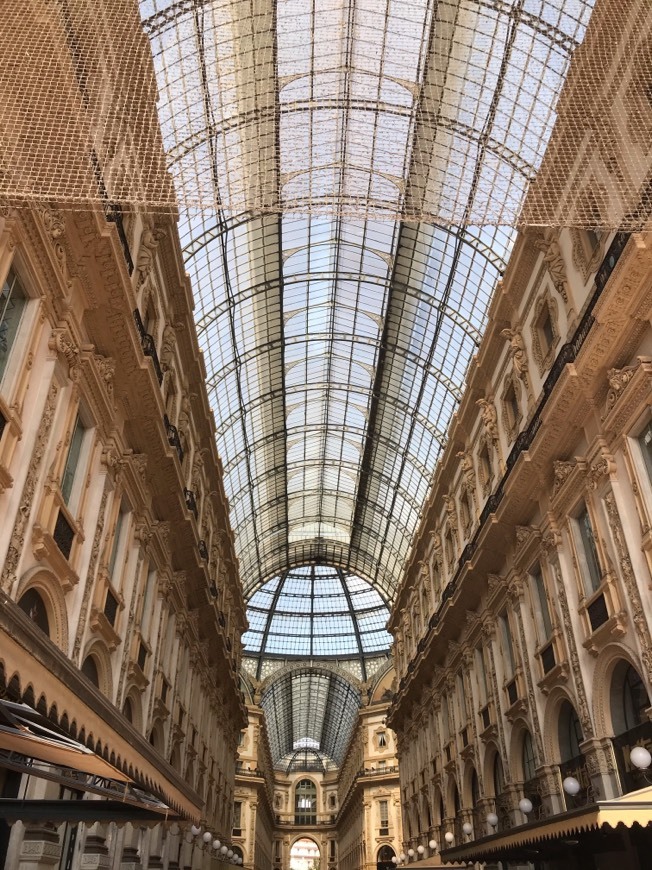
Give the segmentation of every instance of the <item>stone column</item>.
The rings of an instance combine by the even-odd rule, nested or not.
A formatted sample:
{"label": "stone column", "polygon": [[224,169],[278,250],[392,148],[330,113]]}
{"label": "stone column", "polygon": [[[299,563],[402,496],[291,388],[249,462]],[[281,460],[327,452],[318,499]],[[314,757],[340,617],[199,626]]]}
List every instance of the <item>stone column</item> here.
{"label": "stone column", "polygon": [[619,796],[620,792],[618,775],[611,742],[608,738],[592,738],[583,742],[580,748],[586,759],[586,766],[596,800],[604,800]]}
{"label": "stone column", "polygon": [[158,824],[151,830],[148,844],[149,848],[148,870],[157,870],[157,868],[163,868],[164,840],[164,832],[162,824]]}
{"label": "stone column", "polygon": [[518,805],[521,798],[521,792],[520,787],[515,784],[511,783],[505,785],[503,793],[507,795],[509,809],[510,827],[516,827],[522,825],[527,821],[527,817],[523,814]]}
{"label": "stone column", "polygon": [[124,831],[121,857],[120,866],[120,870],[138,870],[143,866],[139,855],[139,847],[141,836],[141,830],[131,825],[126,825]]}
{"label": "stone column", "polygon": [[87,828],[83,851],[83,856],[82,861],[84,868],[106,868],[110,867],[109,851],[106,845],[106,833],[105,826],[99,823],[94,823]]}
{"label": "stone column", "polygon": [[61,853],[61,847],[57,830],[50,826],[27,826],[25,831],[20,850],[20,859],[19,870],[45,870],[59,864]]}
{"label": "stone column", "polygon": [[542,800],[543,812],[546,816],[552,816],[561,812],[565,812],[566,808],[565,802],[561,788],[561,782],[558,768],[554,765],[545,765],[536,769],[536,775],[540,784],[540,792]]}

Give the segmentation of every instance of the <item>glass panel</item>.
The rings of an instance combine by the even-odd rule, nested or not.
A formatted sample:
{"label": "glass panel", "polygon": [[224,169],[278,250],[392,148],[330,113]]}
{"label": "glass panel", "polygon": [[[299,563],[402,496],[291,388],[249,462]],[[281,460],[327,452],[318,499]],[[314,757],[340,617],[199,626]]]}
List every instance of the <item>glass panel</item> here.
{"label": "glass panel", "polygon": [[11,350],[14,343],[28,298],[16,273],[11,268],[0,293],[0,383],[4,375]]}
{"label": "glass panel", "polygon": [[263,656],[303,656],[337,658],[353,656],[362,657],[374,652],[386,652],[393,640],[385,628],[389,615],[387,606],[380,595],[367,581],[338,569],[325,566],[300,566],[272,579],[251,596],[247,611],[249,629],[243,637],[245,653],[259,653]]}
{"label": "glass panel", "polygon": [[504,662],[505,674],[508,678],[513,675],[515,666],[514,653],[510,628],[507,613],[500,615],[499,620],[501,631],[501,642]]}
{"label": "glass panel", "polygon": [[652,421],[650,421],[639,436],[638,440],[645,465],[650,480],[652,483]]}
{"label": "glass panel", "polygon": [[531,579],[533,598],[533,606],[539,631],[539,644],[542,644],[549,639],[552,633],[552,625],[544,580],[540,566],[537,565],[531,575]]}
{"label": "glass panel", "polygon": [[[309,561],[343,564],[368,577],[387,600],[397,588],[452,414],[459,403],[467,367],[481,339],[491,298],[508,260],[515,234],[505,223],[460,227],[455,223],[494,202],[515,214],[542,160],[572,52],[584,35],[593,0],[551,0],[545,3],[471,4],[458,0],[443,9],[424,0],[399,0],[381,7],[373,0],[359,0],[350,16],[338,4],[285,2],[270,17],[244,12],[235,0],[186,4],[141,0],[141,13],[152,50],[158,86],[161,132],[176,190],[201,189],[224,209],[181,213],[184,262],[192,280],[200,345],[204,355],[245,595],[289,566]],[[423,212],[442,218],[419,224],[412,219]]]}
{"label": "glass panel", "polygon": [[75,477],[79,461],[83,441],[86,430],[78,415],[75,422],[62,478],[61,489],[62,496],[65,503],[69,504]]}
{"label": "glass panel", "polygon": [[585,505],[577,518],[577,525],[579,532],[582,547],[583,563],[583,573],[586,590],[586,594],[590,595],[598,589],[602,580],[602,573],[600,567],[592,524],[587,508]]}

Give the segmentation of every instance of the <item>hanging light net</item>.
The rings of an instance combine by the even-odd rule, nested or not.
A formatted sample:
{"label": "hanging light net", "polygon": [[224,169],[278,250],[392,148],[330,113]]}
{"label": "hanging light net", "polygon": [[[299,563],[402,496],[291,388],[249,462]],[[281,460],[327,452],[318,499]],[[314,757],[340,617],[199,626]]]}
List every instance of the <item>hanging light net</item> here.
{"label": "hanging light net", "polygon": [[61,207],[82,208],[104,201],[128,210],[220,210],[227,216],[262,213],[339,215],[350,217],[432,222],[440,225],[573,226],[639,229],[649,220],[652,125],[652,21],[648,0],[322,0],[255,0],[25,0],[20,4],[4,2],[0,45],[0,197],[7,205],[53,200]]}

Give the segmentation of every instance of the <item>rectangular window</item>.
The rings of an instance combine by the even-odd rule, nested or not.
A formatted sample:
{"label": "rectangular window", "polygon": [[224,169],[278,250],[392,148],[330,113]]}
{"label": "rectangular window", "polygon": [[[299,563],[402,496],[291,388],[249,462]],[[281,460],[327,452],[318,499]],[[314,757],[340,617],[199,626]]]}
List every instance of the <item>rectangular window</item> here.
{"label": "rectangular window", "polygon": [[468,720],[468,714],[464,684],[463,678],[461,674],[457,674],[456,679],[460,710],[463,724]]}
{"label": "rectangular window", "polygon": [[587,506],[585,505],[576,519],[581,546],[581,557],[586,595],[592,595],[600,586],[602,577],[593,528]]}
{"label": "rectangular window", "polygon": [[448,741],[450,737],[450,725],[448,704],[448,700],[447,696],[443,696],[441,704],[442,720],[442,733],[445,741]]}
{"label": "rectangular window", "polygon": [[28,300],[27,296],[18,277],[13,269],[10,269],[8,276],[0,292],[0,383],[3,378],[12,348],[15,342],[22,316]]}
{"label": "rectangular window", "polygon": [[62,478],[61,489],[61,493],[65,504],[69,505],[76,474],[78,467],[83,443],[86,430],[78,415],[75,422]]}
{"label": "rectangular window", "polygon": [[116,574],[116,565],[121,548],[124,533],[125,519],[125,512],[121,504],[116,523],[110,558],[108,567],[109,577],[113,580]]}
{"label": "rectangular window", "polygon": [[507,614],[504,613],[499,616],[499,620],[501,635],[503,657],[505,668],[505,676],[509,678],[513,675],[515,667],[515,660],[511,633]]}
{"label": "rectangular window", "polygon": [[235,801],[233,807],[233,829],[241,829],[242,807],[242,802]]}
{"label": "rectangular window", "polygon": [[650,421],[638,437],[638,441],[650,482],[652,483],[652,421]]}
{"label": "rectangular window", "polygon": [[537,564],[530,574],[532,595],[533,608],[537,625],[539,644],[543,644],[549,639],[552,634],[552,623],[544,580],[542,574],[541,567]]}
{"label": "rectangular window", "polygon": [[154,589],[156,581],[156,570],[149,570],[147,577],[141,620],[141,634],[149,641],[149,631],[153,614],[154,606]]}
{"label": "rectangular window", "polygon": [[475,654],[476,673],[480,699],[482,704],[486,704],[488,694],[487,678],[484,657],[484,652],[482,647],[476,647]]}
{"label": "rectangular window", "polygon": [[389,827],[388,802],[387,800],[379,800],[379,809],[380,829],[387,831]]}

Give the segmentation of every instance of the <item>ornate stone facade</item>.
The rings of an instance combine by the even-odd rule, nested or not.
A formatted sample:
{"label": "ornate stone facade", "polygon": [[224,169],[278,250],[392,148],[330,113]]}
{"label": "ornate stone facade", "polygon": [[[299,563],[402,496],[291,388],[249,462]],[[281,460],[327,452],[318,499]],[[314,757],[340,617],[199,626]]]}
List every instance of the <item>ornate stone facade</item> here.
{"label": "ornate stone facade", "polygon": [[[415,849],[452,832],[456,847],[466,842],[461,824],[471,822],[470,842],[488,833],[486,813],[496,811],[499,830],[524,823],[518,800],[528,796],[538,819],[567,808],[560,781],[571,772],[581,782],[585,800],[612,797],[646,784],[633,776],[627,746],[652,743],[650,712],[652,657],[649,538],[652,509],[652,418],[650,410],[652,235],[603,238],[601,258],[577,264],[577,234],[564,230],[543,242],[528,234],[519,240],[503,282],[502,293],[449,437],[407,573],[389,619],[397,653],[398,691],[387,720],[397,732],[406,845]],[[473,489],[475,517],[458,527],[460,553],[451,564],[431,542],[444,540],[450,524],[450,507]],[[486,474],[472,475],[472,469],[487,467],[487,444],[495,445],[505,459],[504,472],[485,487]],[[542,317],[552,313],[551,284],[565,304],[555,307],[555,324],[544,324],[554,352],[542,354]],[[531,391],[526,413],[524,389],[519,400],[520,419],[509,412],[505,383]],[[417,625],[410,615],[425,588],[431,606]],[[600,314],[579,322],[567,318],[572,304],[575,311],[595,310]],[[520,329],[500,327],[518,309]],[[427,812],[415,811],[415,794],[427,804]],[[498,410],[490,398],[476,398],[501,396]]]}

